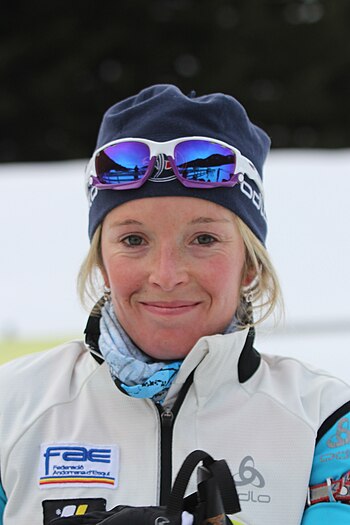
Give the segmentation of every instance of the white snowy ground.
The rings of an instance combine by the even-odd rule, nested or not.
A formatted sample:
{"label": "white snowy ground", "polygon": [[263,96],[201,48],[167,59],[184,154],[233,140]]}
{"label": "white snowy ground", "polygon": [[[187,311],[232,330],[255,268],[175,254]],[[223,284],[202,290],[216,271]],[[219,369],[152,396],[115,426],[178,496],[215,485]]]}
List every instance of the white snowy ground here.
{"label": "white snowy ground", "polygon": [[[268,247],[282,283],[286,308],[286,322],[276,330],[269,323],[259,329],[256,346],[260,351],[294,356],[310,362],[350,381],[350,236],[349,232],[350,212],[350,150],[331,151],[325,150],[299,151],[273,151],[265,169],[266,206],[269,219]],[[80,334],[85,326],[86,315],[76,298],[75,281],[79,266],[88,248],[87,225],[87,207],[83,187],[84,160],[71,162],[32,164],[0,164],[0,291],[0,340],[8,337],[29,338],[48,338]]]}

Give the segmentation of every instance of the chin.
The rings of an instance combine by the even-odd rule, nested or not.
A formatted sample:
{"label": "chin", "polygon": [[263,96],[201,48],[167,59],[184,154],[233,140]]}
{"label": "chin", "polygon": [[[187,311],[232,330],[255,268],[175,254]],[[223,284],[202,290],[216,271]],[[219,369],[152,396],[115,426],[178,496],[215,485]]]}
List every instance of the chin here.
{"label": "chin", "polygon": [[153,332],[156,337],[149,337],[144,335],[143,333],[140,339],[140,333],[137,334],[138,337],[133,338],[134,343],[146,354],[152,358],[160,361],[183,360],[191,351],[201,337],[209,335],[207,332],[203,333],[196,333],[186,334],[185,338],[184,329],[179,327],[178,329],[165,332],[156,328]]}
{"label": "chin", "polygon": [[156,360],[163,361],[167,361],[182,360],[189,354],[195,344],[191,345],[182,346],[183,350],[179,350],[178,346],[174,349],[167,347],[157,350],[156,351],[154,346],[148,350],[146,347],[142,349],[145,353],[151,357]]}

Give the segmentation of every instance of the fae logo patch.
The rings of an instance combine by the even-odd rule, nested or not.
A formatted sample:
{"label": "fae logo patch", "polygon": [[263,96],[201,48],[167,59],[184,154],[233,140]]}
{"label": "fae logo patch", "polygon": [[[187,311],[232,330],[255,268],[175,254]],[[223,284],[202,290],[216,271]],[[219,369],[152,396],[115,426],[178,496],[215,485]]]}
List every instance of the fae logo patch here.
{"label": "fae logo patch", "polygon": [[53,488],[59,486],[73,486],[116,488],[118,484],[119,460],[119,448],[115,445],[103,445],[68,443],[46,443],[41,445],[40,453],[39,474],[39,484],[40,488]]}

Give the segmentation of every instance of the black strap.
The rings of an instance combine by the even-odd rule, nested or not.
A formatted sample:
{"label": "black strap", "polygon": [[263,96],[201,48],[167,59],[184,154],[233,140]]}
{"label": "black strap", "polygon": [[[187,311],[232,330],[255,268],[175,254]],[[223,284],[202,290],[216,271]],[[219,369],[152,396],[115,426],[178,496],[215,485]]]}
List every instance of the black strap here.
{"label": "black strap", "polygon": [[179,514],[183,508],[184,495],[191,476],[198,463],[202,461],[204,466],[208,469],[215,480],[218,486],[226,514],[232,514],[241,511],[238,496],[233,478],[225,460],[215,460],[207,453],[201,450],[196,450],[187,456],[180,469],[175,479],[171,493],[169,497],[167,508],[167,512],[169,516],[174,516]]}
{"label": "black strap", "polygon": [[228,466],[225,460],[217,460],[212,463],[208,468],[212,474],[218,486],[226,514],[233,514],[240,511],[239,497],[238,496],[233,478]]}

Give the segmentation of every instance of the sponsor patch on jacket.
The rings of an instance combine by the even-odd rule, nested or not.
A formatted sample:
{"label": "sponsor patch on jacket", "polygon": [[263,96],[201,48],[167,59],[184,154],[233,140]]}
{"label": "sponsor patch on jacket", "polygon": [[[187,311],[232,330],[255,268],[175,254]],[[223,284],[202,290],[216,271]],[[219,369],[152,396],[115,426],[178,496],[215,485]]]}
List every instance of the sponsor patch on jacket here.
{"label": "sponsor patch on jacket", "polygon": [[67,486],[90,487],[102,487],[114,489],[118,486],[119,458],[119,449],[117,445],[110,445],[71,443],[45,443],[41,445],[39,473],[39,484],[40,488],[51,488]]}
{"label": "sponsor patch on jacket", "polygon": [[44,525],[49,525],[52,520],[59,518],[65,518],[73,516],[81,516],[94,511],[105,511],[106,507],[106,500],[102,498],[81,498],[77,499],[46,500],[42,502],[44,521],[43,520]]}

